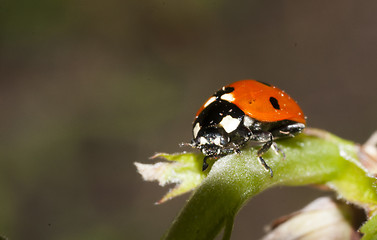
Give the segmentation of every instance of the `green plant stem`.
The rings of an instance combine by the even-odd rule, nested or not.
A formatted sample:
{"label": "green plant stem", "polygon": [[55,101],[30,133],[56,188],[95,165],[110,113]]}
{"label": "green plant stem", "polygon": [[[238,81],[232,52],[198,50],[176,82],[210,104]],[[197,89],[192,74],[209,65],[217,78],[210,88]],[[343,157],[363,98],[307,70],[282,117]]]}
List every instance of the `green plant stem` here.
{"label": "green plant stem", "polygon": [[270,150],[264,157],[267,163],[274,171],[274,178],[260,165],[256,157],[256,148],[250,148],[243,150],[241,154],[234,154],[223,157],[215,162],[207,176],[196,190],[162,239],[213,239],[221,230],[225,226],[223,239],[229,239],[235,215],[247,201],[257,194],[268,188],[279,185],[292,186],[298,186],[310,184],[324,184],[336,191],[338,195],[346,200],[364,208],[372,215],[376,212],[377,200],[377,193],[375,187],[376,179],[368,175],[357,159],[357,149],[354,143],[339,138],[325,132],[320,132],[321,137],[302,134],[294,138],[277,142],[286,155],[286,159]]}

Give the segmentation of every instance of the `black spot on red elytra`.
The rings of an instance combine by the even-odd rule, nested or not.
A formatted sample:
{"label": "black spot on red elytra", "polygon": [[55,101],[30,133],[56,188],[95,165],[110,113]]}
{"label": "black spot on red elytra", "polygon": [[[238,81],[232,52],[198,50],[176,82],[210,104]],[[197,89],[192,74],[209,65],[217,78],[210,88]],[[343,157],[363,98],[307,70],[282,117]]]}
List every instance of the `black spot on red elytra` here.
{"label": "black spot on red elytra", "polygon": [[280,107],[277,99],[273,97],[270,97],[269,100],[272,105],[276,110],[280,110]]}

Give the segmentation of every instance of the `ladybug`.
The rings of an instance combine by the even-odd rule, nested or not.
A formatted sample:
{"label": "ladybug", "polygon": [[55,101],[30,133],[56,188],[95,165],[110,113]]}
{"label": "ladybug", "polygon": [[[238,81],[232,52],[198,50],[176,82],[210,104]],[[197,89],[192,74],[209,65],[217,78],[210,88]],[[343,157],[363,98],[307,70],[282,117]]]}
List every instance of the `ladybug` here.
{"label": "ladybug", "polygon": [[205,155],[203,162],[203,171],[207,169],[208,165],[206,161],[209,157],[216,159],[222,156],[232,153],[240,153],[240,149],[248,142],[261,147],[257,153],[258,159],[265,169],[270,172],[272,178],[273,172],[261,156],[272,147],[276,152],[280,151],[274,140],[282,138],[293,137],[301,132],[305,128],[306,118],[298,104],[285,92],[274,86],[254,80],[242,80],[223,87],[208,99],[197,112],[193,125],[193,139],[189,145],[198,149]]}

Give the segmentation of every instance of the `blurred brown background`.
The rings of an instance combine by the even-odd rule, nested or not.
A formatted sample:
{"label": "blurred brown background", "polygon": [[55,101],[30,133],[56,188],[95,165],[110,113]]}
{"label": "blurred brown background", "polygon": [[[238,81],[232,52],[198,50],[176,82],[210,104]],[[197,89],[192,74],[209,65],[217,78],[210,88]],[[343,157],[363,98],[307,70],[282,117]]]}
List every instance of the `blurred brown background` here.
{"label": "blurred brown background", "polygon": [[[186,201],[188,194],[158,206],[153,205],[168,189],[159,187],[156,183],[144,183],[134,169],[133,161],[146,162],[156,152],[182,152],[177,143],[190,141],[192,120],[198,108],[212,93],[223,85],[241,79],[251,78],[271,83],[285,90],[297,100],[307,115],[309,126],[326,129],[342,137],[363,143],[377,127],[377,1],[338,0],[334,1],[172,1],[168,0],[142,1],[109,0],[105,1],[36,0],[0,1],[0,100],[1,106],[0,143],[0,234],[13,239],[159,239]],[[327,194],[308,188],[282,188],[268,191],[249,202],[236,219],[233,239],[255,239],[263,235],[263,226],[277,217],[298,209],[319,195]]]}

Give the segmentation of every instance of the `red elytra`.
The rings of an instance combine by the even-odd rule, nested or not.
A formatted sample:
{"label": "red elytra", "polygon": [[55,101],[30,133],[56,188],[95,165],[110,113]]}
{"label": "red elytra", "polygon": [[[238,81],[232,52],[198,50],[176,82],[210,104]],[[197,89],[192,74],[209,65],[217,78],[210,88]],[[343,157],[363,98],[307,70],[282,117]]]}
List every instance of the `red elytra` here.
{"label": "red elytra", "polygon": [[[225,88],[230,87],[235,88],[231,93],[234,99],[230,102],[239,107],[246,115],[259,121],[268,122],[274,122],[284,120],[289,120],[301,123],[306,124],[305,115],[297,103],[286,93],[282,90],[274,86],[254,80],[241,80],[225,86]],[[271,98],[277,99],[278,108],[271,103]],[[200,114],[205,107],[204,103],[197,113],[196,117]]]}

